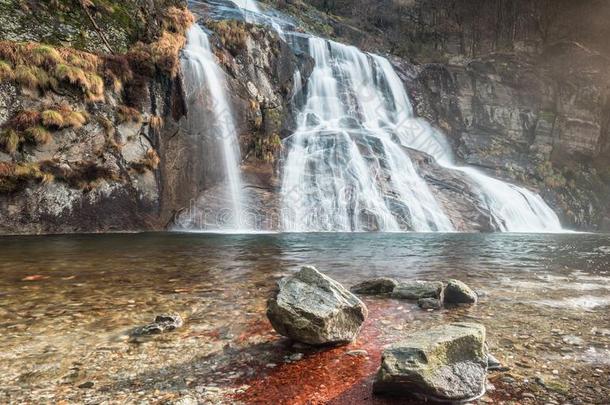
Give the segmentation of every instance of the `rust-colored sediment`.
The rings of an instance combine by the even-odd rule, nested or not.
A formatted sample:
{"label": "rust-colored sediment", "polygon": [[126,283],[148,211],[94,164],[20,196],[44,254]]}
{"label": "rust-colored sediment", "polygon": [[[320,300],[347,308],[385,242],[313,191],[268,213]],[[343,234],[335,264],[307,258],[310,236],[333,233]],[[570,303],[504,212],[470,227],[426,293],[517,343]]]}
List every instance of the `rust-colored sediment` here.
{"label": "rust-colored sediment", "polygon": [[[300,360],[293,363],[284,363],[271,370],[262,369],[258,370],[256,379],[243,382],[250,386],[246,391],[235,396],[235,400],[252,404],[288,404],[292,405],[337,404],[389,404],[395,402],[372,397],[372,380],[380,364],[381,350],[384,344],[376,321],[391,309],[391,305],[378,301],[367,303],[369,315],[357,340],[349,345],[315,350],[308,353]],[[345,354],[352,350],[367,350],[367,356]]]}

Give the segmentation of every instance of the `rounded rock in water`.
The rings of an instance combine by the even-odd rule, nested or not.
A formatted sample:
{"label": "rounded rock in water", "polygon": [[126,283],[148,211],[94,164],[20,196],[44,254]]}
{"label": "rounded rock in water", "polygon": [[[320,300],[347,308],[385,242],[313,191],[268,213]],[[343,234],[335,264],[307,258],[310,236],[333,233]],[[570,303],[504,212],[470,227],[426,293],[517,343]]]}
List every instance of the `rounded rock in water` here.
{"label": "rounded rock in water", "polygon": [[346,343],[355,339],[368,313],[367,309],[363,302],[337,282],[319,272],[313,267],[306,266],[295,274],[281,279],[278,283],[278,289],[268,301],[267,316],[275,330],[280,334],[296,341],[312,345],[320,345]]}
{"label": "rounded rock in water", "polygon": [[373,295],[388,294],[392,292],[397,284],[398,284],[396,280],[389,278],[383,277],[367,280],[353,286],[350,289],[353,293],[365,295]]}
{"label": "rounded rock in water", "polygon": [[443,286],[442,282],[424,281],[417,281],[407,281],[398,283],[392,292],[392,298],[411,300],[418,300],[422,298],[434,298],[438,299],[442,298]]}
{"label": "rounded rock in water", "polygon": [[444,303],[449,304],[473,304],[477,302],[477,295],[468,285],[458,280],[452,279],[448,281],[448,282],[445,288],[444,295]]}

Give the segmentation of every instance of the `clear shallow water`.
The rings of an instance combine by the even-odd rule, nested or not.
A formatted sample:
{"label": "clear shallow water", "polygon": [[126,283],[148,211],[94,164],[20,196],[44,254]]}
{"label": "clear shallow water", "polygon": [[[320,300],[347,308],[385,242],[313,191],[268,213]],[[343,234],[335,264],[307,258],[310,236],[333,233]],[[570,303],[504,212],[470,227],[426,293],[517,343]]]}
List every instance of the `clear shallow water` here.
{"label": "clear shallow water", "polygon": [[[0,336],[0,402],[42,399],[79,401],[97,396],[122,401],[158,399],[158,391],[169,396],[180,396],[185,389],[201,400],[196,388],[209,383],[229,388],[239,381],[264,375],[266,362],[278,363],[261,342],[279,342],[264,319],[265,301],[278,277],[309,263],[348,286],[366,277],[385,276],[438,280],[456,276],[484,294],[479,305],[470,309],[426,312],[405,301],[366,299],[373,314],[382,306],[385,315],[373,315],[377,327],[384,325],[379,342],[389,342],[412,330],[451,320],[475,320],[488,326],[490,346],[496,354],[525,375],[536,372],[570,382],[595,369],[609,370],[610,235],[588,234],[531,235],[527,234],[260,234],[249,235],[156,233],[120,235],[88,235],[0,238],[0,326],[3,332]],[[125,339],[129,329],[150,322],[155,314],[169,311],[180,312],[187,321],[184,329],[138,344]],[[563,344],[565,335],[576,335],[585,341],[580,347]],[[96,388],[89,390],[78,389],[79,384],[94,380]],[[594,400],[607,393],[586,393]],[[272,349],[277,357],[284,349]],[[558,376],[549,373],[554,369],[561,370]],[[562,374],[575,367],[573,374]]]}

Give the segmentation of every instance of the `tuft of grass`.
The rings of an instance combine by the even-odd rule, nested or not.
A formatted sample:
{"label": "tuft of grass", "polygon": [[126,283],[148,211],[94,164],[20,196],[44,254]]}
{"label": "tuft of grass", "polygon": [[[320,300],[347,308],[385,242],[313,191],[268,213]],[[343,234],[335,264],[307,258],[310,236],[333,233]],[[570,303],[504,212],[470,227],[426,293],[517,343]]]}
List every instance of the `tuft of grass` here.
{"label": "tuft of grass", "polygon": [[220,21],[209,21],[205,23],[216,32],[222,44],[235,56],[245,49],[247,45],[248,32],[247,32],[245,23],[235,20],[224,20]]}
{"label": "tuft of grass", "polygon": [[59,52],[54,48],[50,46],[41,44],[33,47],[30,52],[30,57],[31,62],[38,66],[44,66],[51,67],[63,62],[63,59]]}
{"label": "tuft of grass", "polygon": [[63,115],[64,121],[64,126],[68,127],[79,128],[86,124],[88,121],[88,115],[84,112],[74,111],[70,111]]}
{"label": "tuft of grass", "polygon": [[157,169],[160,162],[160,158],[155,150],[150,147],[143,158],[136,162],[131,163],[131,167],[139,173],[143,173],[148,170],[153,171]]}
{"label": "tuft of grass", "polygon": [[40,126],[31,127],[25,130],[25,134],[30,141],[36,144],[46,144],[51,141],[52,137],[50,132],[44,127],[39,125]]}
{"label": "tuft of grass", "polygon": [[40,163],[41,172],[50,174],[55,180],[67,183],[70,187],[84,189],[92,189],[96,182],[102,179],[113,180],[117,180],[118,176],[109,168],[92,161],[88,161],[73,163],[68,166],[56,160],[47,160]]}
{"label": "tuft of grass", "polygon": [[102,127],[107,137],[112,138],[114,137],[116,131],[113,122],[106,117],[105,116],[101,116],[97,118],[99,123]]}
{"label": "tuft of grass", "polygon": [[61,113],[55,110],[46,110],[41,113],[41,117],[43,125],[48,128],[56,128],[58,129],[64,127],[64,118]]}
{"label": "tuft of grass", "polygon": [[187,9],[180,8],[172,6],[165,10],[164,17],[162,21],[162,25],[163,29],[176,33],[182,34],[195,22],[195,18],[193,14]]}
{"label": "tuft of grass", "polygon": [[12,67],[8,62],[1,60],[0,61],[0,81],[11,80],[15,79],[14,78],[14,72]]}
{"label": "tuft of grass", "polygon": [[7,123],[8,126],[14,129],[21,131],[26,130],[24,129],[40,124],[41,115],[38,111],[26,109],[17,112]]}
{"label": "tuft of grass", "polygon": [[149,125],[153,132],[158,133],[162,127],[164,123],[163,118],[157,115],[154,115],[150,117],[149,121]]}
{"label": "tuft of grass", "polygon": [[93,102],[98,101],[104,101],[104,83],[102,78],[98,75],[94,73],[86,73],[86,80],[83,86],[83,90],[88,100]]}
{"label": "tuft of grass", "polygon": [[179,69],[179,52],[184,47],[186,40],[183,34],[181,34],[164,31],[158,40],[149,45],[150,56],[157,68],[168,73],[173,77],[175,77]]}
{"label": "tuft of grass", "polygon": [[64,48],[60,50],[60,52],[65,62],[73,66],[78,67],[86,71],[90,71],[94,72],[97,71],[101,61],[100,56],[93,54],[68,48]]}
{"label": "tuft of grass", "polygon": [[13,129],[9,128],[4,130],[0,134],[0,143],[5,151],[6,152],[12,155],[16,152],[19,146],[23,139],[19,133]]}
{"label": "tuft of grass", "polygon": [[19,65],[15,67],[14,80],[19,84],[25,88],[32,90],[36,90],[40,84],[38,78],[36,74],[36,68],[23,65]]}
{"label": "tuft of grass", "polygon": [[19,163],[14,165],[13,173],[19,182],[24,182],[36,180],[46,183],[53,181],[53,177],[51,174],[42,172],[40,166],[37,162],[30,162],[26,163]]}
{"label": "tuft of grass", "polygon": [[129,122],[134,123],[141,123],[142,121],[141,113],[137,109],[123,105],[122,105],[117,108],[118,116],[118,121],[120,124]]}

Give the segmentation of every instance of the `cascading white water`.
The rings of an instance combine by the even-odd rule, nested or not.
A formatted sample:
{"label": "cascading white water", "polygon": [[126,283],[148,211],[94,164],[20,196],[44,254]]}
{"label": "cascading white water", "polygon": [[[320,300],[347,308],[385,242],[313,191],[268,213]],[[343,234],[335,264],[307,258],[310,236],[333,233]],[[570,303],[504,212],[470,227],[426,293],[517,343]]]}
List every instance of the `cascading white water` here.
{"label": "cascading white water", "polygon": [[368,230],[395,231],[410,229],[421,231],[453,231],[451,223],[434,198],[425,182],[419,177],[409,158],[392,139],[392,134],[385,124],[389,119],[384,92],[376,83],[369,57],[355,48],[311,36],[308,49],[316,64],[308,81],[306,101],[298,116],[298,128],[289,140],[289,151],[285,162],[282,189],[282,201],[284,209],[284,229],[291,231],[364,231]]}
{"label": "cascading white water", "polygon": [[258,13],[260,13],[260,10],[256,1],[252,0],[231,0],[234,4],[243,9],[247,11]]}
{"label": "cascading white water", "polygon": [[217,224],[219,228],[236,230],[241,228],[240,220],[243,210],[241,194],[242,190],[239,165],[239,145],[232,110],[225,91],[226,83],[222,69],[218,65],[215,56],[211,50],[207,34],[203,31],[199,25],[195,24],[187,32],[187,43],[183,51],[183,57],[181,61],[187,100],[189,107],[189,120],[193,130],[198,132],[202,131],[207,136],[211,138],[212,144],[219,146],[224,165],[224,175],[232,212],[223,214],[223,221]]}
{"label": "cascading white water", "polygon": [[370,230],[393,231],[408,229],[418,231],[452,231],[453,226],[401,147],[407,147],[427,153],[448,169],[461,171],[472,180],[482,203],[487,206],[499,230],[515,232],[550,232],[562,230],[558,217],[538,195],[526,189],[494,179],[470,167],[459,167],[454,164],[451,149],[443,134],[435,130],[425,121],[414,116],[412,106],[401,82],[387,59],[374,55],[367,55],[355,48],[314,37],[309,39],[309,52],[316,64],[307,84],[307,98],[299,114],[297,131],[288,139],[288,152],[285,160],[282,193],[285,229],[291,231],[351,231]]}
{"label": "cascading white water", "polygon": [[492,178],[474,168],[455,165],[451,148],[443,134],[436,130],[425,121],[414,117],[412,107],[401,81],[388,61],[380,56],[374,56],[375,62],[383,72],[384,78],[391,90],[391,96],[399,117],[394,131],[397,135],[402,145],[427,153],[435,158],[438,163],[446,168],[461,171],[474,181],[479,193],[479,198],[488,208],[495,221],[496,225],[501,231],[510,232],[558,232],[562,230],[558,217],[539,195],[521,187]]}

